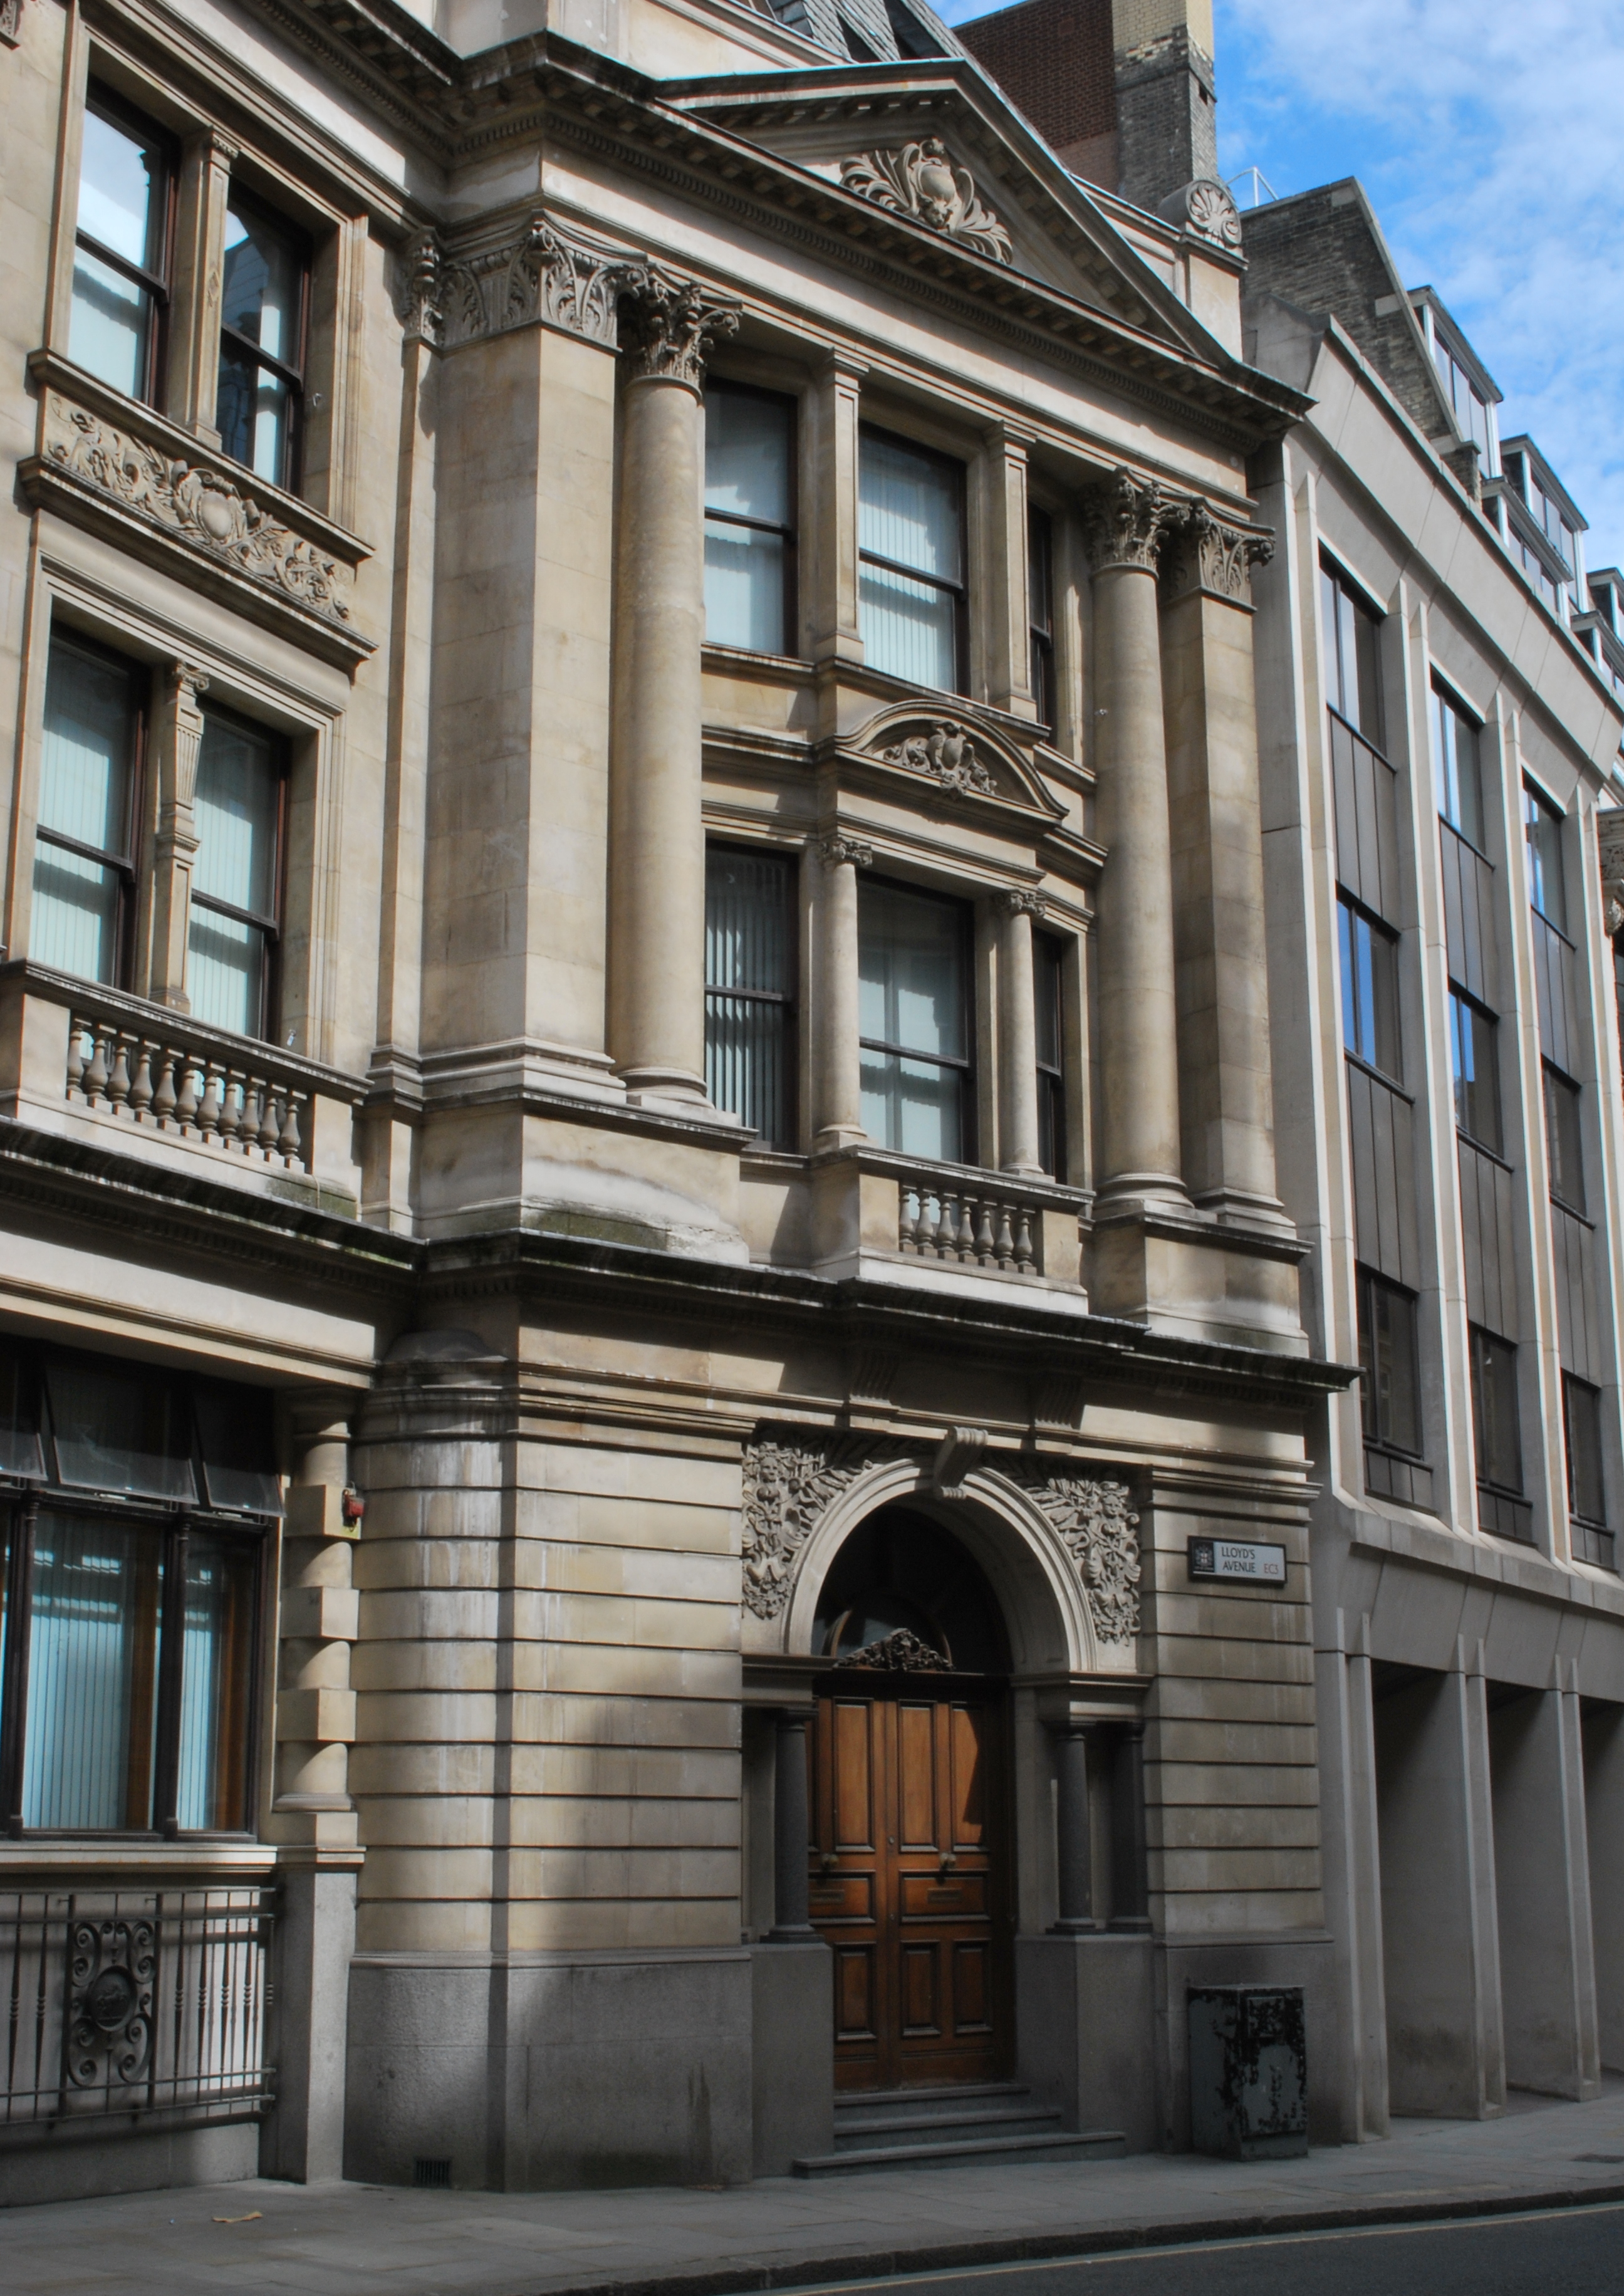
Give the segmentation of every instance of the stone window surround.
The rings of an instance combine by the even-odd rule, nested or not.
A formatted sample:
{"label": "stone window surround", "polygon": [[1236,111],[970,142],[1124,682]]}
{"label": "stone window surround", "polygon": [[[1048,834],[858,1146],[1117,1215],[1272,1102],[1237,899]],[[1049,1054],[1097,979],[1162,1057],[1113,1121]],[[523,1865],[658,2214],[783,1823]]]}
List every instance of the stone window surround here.
{"label": "stone window surround", "polygon": [[205,696],[282,735],[289,750],[278,1042],[320,1060],[329,1056],[336,1005],[339,964],[336,852],[341,816],[343,716],[340,705],[326,710],[308,690],[295,692],[267,673],[246,649],[237,655],[164,623],[136,597],[115,599],[49,559],[42,569],[24,689],[25,733],[17,799],[17,862],[4,942],[12,955],[27,952],[44,735],[44,706],[53,624],[58,621],[151,672],[146,742],[135,857],[137,917],[132,991],[183,1014],[189,1010],[184,982],[193,850],[191,803]]}
{"label": "stone window surround", "polygon": [[[220,447],[214,419],[219,356],[219,313],[227,195],[234,182],[305,235],[311,250],[298,497],[344,527],[352,526],[353,458],[345,451],[360,419],[361,365],[340,315],[357,309],[362,286],[368,217],[318,185],[293,177],[265,152],[237,137],[185,98],[176,77],[161,78],[76,17],[70,67],[64,76],[61,180],[45,348],[65,357],[69,341],[78,176],[86,88],[93,78],[134,105],[173,137],[179,156],[167,353],[154,406],[210,450]],[[267,484],[242,465],[249,488],[264,493]]]}

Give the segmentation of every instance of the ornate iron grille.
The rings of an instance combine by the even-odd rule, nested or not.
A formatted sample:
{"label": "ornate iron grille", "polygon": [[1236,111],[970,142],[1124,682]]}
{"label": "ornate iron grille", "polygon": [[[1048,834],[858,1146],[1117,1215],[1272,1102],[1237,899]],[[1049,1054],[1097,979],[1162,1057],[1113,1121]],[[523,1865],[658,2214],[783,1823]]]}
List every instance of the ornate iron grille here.
{"label": "ornate iron grille", "polygon": [[264,2046],[269,1986],[270,1890],[255,1884],[168,1890],[0,1891],[0,1999],[5,2013],[0,2127],[112,2116],[175,2114],[192,2120],[236,2119],[259,2113],[271,2096]]}

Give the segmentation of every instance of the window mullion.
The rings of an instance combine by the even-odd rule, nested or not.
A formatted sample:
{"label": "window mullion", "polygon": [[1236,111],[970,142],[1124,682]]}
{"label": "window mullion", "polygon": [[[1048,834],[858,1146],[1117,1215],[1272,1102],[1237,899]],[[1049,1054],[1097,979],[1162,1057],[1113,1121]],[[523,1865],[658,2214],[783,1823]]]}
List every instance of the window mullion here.
{"label": "window mullion", "polygon": [[154,1768],[152,1785],[152,1825],[168,1840],[178,1833],[177,1810],[180,1717],[185,1649],[185,1598],[189,1539],[188,1519],[184,1518],[166,1533],[164,1546],[164,1579],[160,1615]]}

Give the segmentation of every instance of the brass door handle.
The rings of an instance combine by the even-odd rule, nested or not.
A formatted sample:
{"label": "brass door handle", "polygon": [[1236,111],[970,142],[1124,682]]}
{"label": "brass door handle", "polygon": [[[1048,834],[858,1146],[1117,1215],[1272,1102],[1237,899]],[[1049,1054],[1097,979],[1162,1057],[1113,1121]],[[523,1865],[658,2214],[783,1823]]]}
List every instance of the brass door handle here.
{"label": "brass door handle", "polygon": [[944,1852],[940,1859],[939,1870],[939,1878],[944,1879],[956,1870],[956,1857],[952,1851]]}
{"label": "brass door handle", "polygon": [[820,1856],[819,1866],[819,1874],[825,1876],[836,1871],[838,1860],[835,1853],[832,1851],[825,1851]]}

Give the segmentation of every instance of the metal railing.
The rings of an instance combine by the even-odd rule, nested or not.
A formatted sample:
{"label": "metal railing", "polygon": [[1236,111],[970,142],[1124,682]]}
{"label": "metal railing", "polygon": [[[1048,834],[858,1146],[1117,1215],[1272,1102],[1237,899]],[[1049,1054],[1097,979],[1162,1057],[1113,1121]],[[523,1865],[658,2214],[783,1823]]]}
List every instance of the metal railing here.
{"label": "metal railing", "polygon": [[0,1892],[0,2000],[5,2014],[0,2127],[165,2113],[207,2120],[244,2117],[262,2110],[271,2095],[263,2045],[269,1987],[268,1946],[273,1891],[264,1886],[233,1885],[163,1890],[14,1890]]}

